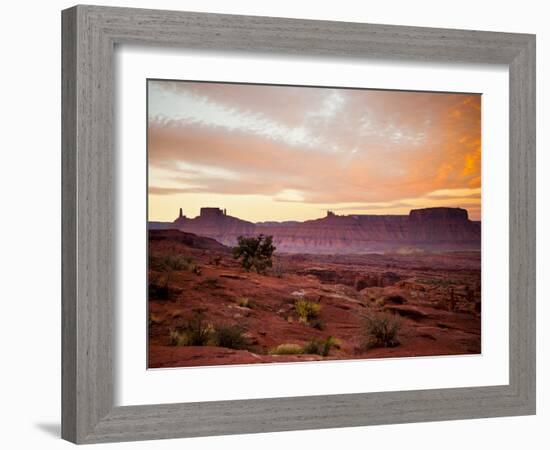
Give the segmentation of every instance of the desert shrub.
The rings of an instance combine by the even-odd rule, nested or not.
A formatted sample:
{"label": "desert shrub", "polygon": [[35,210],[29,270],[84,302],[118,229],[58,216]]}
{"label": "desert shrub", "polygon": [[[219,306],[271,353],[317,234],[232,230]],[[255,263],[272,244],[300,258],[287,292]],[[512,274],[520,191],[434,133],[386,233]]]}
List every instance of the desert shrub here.
{"label": "desert shrub", "polygon": [[308,354],[321,354],[322,352],[322,341],[318,339],[313,339],[305,343],[302,349],[303,353]]}
{"label": "desert shrub", "polygon": [[215,327],[210,323],[205,320],[204,310],[200,309],[196,309],[191,319],[190,319],[181,326],[175,329],[170,329],[169,334],[169,345],[176,346],[206,346],[210,345],[235,349],[244,349],[249,347],[250,343],[248,339],[244,334],[244,329],[237,325],[227,325],[223,324]]}
{"label": "desert shrub", "polygon": [[303,353],[308,354],[316,354],[325,357],[329,355],[331,349],[339,347],[338,341],[331,336],[329,336],[325,339],[320,340],[318,339],[313,339],[309,341],[304,345],[303,349]]}
{"label": "desert shrub", "polygon": [[150,267],[158,271],[168,272],[173,271],[181,271],[183,270],[194,271],[197,267],[192,258],[177,254],[169,254],[158,257],[152,257],[150,260]]}
{"label": "desert shrub", "polygon": [[189,344],[188,343],[188,337],[186,333],[181,331],[175,330],[170,330],[169,333],[169,345],[174,346],[182,346],[191,345]]}
{"label": "desert shrub", "polygon": [[364,339],[363,348],[384,347],[394,347],[399,345],[398,334],[401,324],[399,318],[388,313],[380,312],[364,316],[363,329]]}
{"label": "desert shrub", "polygon": [[170,277],[168,276],[150,275],[148,283],[148,299],[167,300],[171,298],[174,292],[169,285]]}
{"label": "desert shrub", "polygon": [[249,298],[247,297],[240,297],[236,299],[236,302],[238,306],[246,308],[252,308],[252,304]]}
{"label": "desert shrub", "polygon": [[303,352],[303,348],[299,344],[289,343],[285,343],[279,345],[270,351],[271,354],[280,355],[285,355],[302,354]]}
{"label": "desert shrub", "polygon": [[319,303],[312,302],[302,298],[295,301],[294,306],[296,312],[299,318],[300,322],[307,324],[311,320],[317,318],[320,312],[321,306]]}
{"label": "desert shrub", "polygon": [[213,334],[213,326],[205,320],[204,309],[197,309],[193,311],[193,317],[176,330],[170,333],[170,337],[172,341],[172,335],[179,335],[178,345],[199,346],[207,345]]}
{"label": "desert shrub", "polygon": [[244,329],[238,325],[217,325],[213,333],[212,342],[216,346],[234,349],[245,349],[249,347],[250,343],[248,339],[244,334]]}
{"label": "desert shrub", "polygon": [[325,326],[325,322],[319,319],[314,319],[309,322],[309,326],[313,328],[321,331],[324,330]]}
{"label": "desert shrub", "polygon": [[234,259],[240,259],[241,266],[247,271],[254,270],[258,273],[265,274],[266,270],[272,266],[272,255],[276,248],[272,243],[273,239],[272,236],[266,236],[261,234],[256,237],[246,237],[242,236],[238,237],[238,241],[237,246],[232,249]]}

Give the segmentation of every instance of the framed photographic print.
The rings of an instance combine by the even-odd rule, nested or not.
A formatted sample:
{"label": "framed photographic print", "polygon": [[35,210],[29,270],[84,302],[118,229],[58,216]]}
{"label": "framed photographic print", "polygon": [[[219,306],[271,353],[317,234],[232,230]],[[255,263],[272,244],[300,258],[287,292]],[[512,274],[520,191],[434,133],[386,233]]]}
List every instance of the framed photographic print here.
{"label": "framed photographic print", "polygon": [[216,435],[529,414],[535,413],[535,38],[531,35],[87,6],[76,6],[63,12],[63,438],[79,443]]}
{"label": "framed photographic print", "polygon": [[164,80],[148,80],[148,273],[149,337],[148,358],[149,368],[334,360],[379,357],[481,354],[481,94],[371,90],[304,86],[252,85]]}

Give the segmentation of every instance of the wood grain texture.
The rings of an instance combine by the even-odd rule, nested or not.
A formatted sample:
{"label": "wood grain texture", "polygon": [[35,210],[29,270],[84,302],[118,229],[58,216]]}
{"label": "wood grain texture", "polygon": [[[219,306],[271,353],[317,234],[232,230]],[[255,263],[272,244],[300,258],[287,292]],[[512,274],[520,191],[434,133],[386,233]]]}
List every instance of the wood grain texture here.
{"label": "wood grain texture", "polygon": [[535,309],[536,303],[536,185],[536,147],[535,42],[533,38],[520,52],[509,65],[510,79],[510,152],[509,156],[510,178],[509,192],[510,202],[510,219],[509,223],[510,241],[510,277],[509,282],[510,302],[510,384],[518,389],[518,396],[535,410],[536,376],[536,347],[535,343],[536,331]]}
{"label": "wood grain texture", "polygon": [[[63,333],[62,437],[73,442],[86,443],[260,432],[530,414],[535,413],[535,39],[533,35],[319,21],[86,6],[79,6],[63,11],[62,79],[63,85],[62,189],[63,193],[63,284],[62,295]],[[508,65],[510,73],[510,383],[504,386],[230,401],[113,407],[113,372],[114,256],[113,252],[115,200],[113,170],[115,159],[113,113],[113,55],[115,43],[171,46],[208,51],[254,52],[301,57],[316,56],[354,59],[373,58]]]}
{"label": "wood grain texture", "polygon": [[77,357],[76,344],[77,340],[76,329],[76,310],[77,306],[76,275],[77,260],[76,251],[76,121],[76,63],[77,59],[76,46],[76,10],[72,9],[62,15],[62,34],[64,38],[62,44],[62,192],[62,406],[62,435],[67,439],[76,441],[76,363]]}
{"label": "wood grain texture", "polygon": [[63,245],[67,255],[63,255],[63,279],[68,289],[62,293],[63,315],[63,401],[73,405],[62,417],[62,437],[78,442],[92,433],[97,423],[111,411],[113,405],[112,340],[113,272],[113,204],[112,89],[112,43],[107,35],[97,28],[84,8],[74,8],[64,13],[63,24],[63,80],[67,94],[64,98],[63,113],[64,154],[63,176],[66,181],[63,186],[63,215],[70,228],[64,229]]}

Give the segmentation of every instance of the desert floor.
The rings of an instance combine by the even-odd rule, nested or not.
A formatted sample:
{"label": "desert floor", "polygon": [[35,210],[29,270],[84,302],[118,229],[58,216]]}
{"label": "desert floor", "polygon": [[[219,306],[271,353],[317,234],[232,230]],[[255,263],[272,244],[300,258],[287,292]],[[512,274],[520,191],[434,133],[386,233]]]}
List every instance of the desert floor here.
{"label": "desert floor", "polygon": [[[148,364],[150,368],[375,358],[470,354],[481,353],[480,252],[375,254],[357,255],[313,255],[275,254],[273,268],[265,275],[244,271],[232,256],[230,250],[213,240],[175,231],[150,231],[149,248],[149,317]],[[391,342],[374,344],[365,325],[370,317],[384,317],[397,320],[397,334]],[[226,339],[229,348],[208,337],[223,327],[238,331],[239,336]],[[295,304],[300,301],[317,304],[315,317],[300,318]],[[189,330],[196,329],[198,321],[205,338],[201,345],[190,345]]]}

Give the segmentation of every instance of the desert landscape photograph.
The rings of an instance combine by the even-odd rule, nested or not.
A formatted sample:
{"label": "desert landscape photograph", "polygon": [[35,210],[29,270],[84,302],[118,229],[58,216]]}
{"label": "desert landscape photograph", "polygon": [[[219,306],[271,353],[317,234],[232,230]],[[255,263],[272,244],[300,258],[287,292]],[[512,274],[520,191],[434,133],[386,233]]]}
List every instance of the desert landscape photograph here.
{"label": "desert landscape photograph", "polygon": [[361,359],[481,354],[481,94],[200,82],[149,79],[147,83],[148,258],[147,281],[148,368],[164,368],[269,363],[295,363]]}

